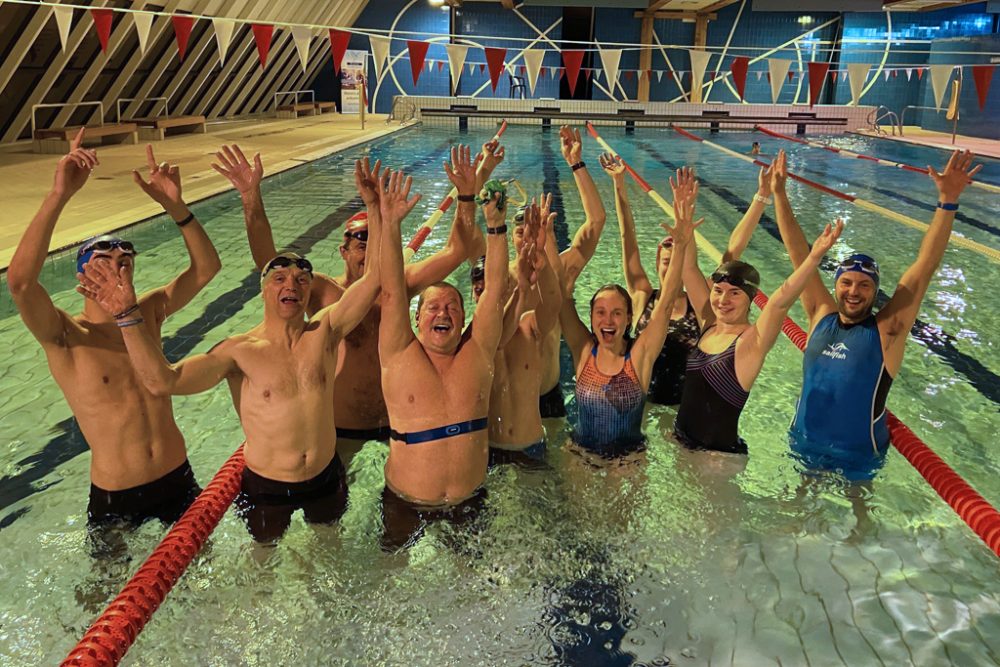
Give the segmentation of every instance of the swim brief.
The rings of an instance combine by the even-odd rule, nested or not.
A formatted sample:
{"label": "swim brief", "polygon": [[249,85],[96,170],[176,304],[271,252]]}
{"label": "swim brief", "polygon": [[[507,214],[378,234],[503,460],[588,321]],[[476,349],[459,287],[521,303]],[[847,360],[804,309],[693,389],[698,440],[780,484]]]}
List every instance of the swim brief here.
{"label": "swim brief", "polygon": [[546,446],[546,439],[544,438],[522,449],[515,450],[497,447],[490,443],[488,466],[490,468],[498,465],[511,464],[520,467],[537,469],[545,466]]}
{"label": "swim brief", "polygon": [[541,418],[545,419],[552,418],[561,418],[566,416],[565,402],[559,382],[549,391],[539,397],[539,407]]}
{"label": "swim brief", "polygon": [[387,486],[383,489],[382,502],[383,533],[380,540],[383,551],[390,553],[412,546],[419,540],[428,524],[438,521],[446,521],[454,526],[464,526],[475,521],[485,507],[487,495],[485,487],[480,487],[467,499],[456,505],[438,508],[422,506],[402,498]]}
{"label": "swim brief", "polygon": [[137,526],[153,518],[169,523],[176,522],[201,492],[189,463],[186,459],[179,467],[157,479],[142,485],[122,490],[108,491],[91,484],[88,508],[88,525],[95,526],[121,522]]}

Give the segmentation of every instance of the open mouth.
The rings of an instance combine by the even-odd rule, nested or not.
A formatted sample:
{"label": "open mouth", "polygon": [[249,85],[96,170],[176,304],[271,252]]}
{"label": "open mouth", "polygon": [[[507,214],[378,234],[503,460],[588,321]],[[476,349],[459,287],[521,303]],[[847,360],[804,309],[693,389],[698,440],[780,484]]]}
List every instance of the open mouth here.
{"label": "open mouth", "polygon": [[602,327],[599,331],[602,341],[607,342],[613,342],[617,329],[613,327]]}
{"label": "open mouth", "polygon": [[283,304],[289,304],[296,305],[300,303],[300,299],[294,295],[285,295],[280,298],[280,302]]}
{"label": "open mouth", "polygon": [[452,330],[452,326],[450,322],[436,322],[432,327],[432,331],[435,333],[448,333]]}

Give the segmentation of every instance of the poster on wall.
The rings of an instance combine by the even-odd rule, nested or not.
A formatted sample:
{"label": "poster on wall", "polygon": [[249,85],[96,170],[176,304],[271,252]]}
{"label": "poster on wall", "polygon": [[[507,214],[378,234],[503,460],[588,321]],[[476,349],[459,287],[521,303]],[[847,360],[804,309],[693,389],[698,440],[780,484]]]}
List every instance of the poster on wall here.
{"label": "poster on wall", "polygon": [[341,68],[341,111],[345,114],[356,114],[360,112],[361,84],[366,72],[366,65],[367,51],[359,50],[346,50]]}

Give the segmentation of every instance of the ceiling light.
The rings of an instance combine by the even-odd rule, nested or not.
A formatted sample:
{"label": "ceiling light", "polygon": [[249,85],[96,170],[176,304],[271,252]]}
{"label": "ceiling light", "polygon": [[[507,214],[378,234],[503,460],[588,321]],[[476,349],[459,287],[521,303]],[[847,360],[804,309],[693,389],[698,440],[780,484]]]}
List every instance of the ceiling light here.
{"label": "ceiling light", "polygon": [[432,6],[436,7],[440,7],[444,5],[445,0],[428,0],[429,4]]}

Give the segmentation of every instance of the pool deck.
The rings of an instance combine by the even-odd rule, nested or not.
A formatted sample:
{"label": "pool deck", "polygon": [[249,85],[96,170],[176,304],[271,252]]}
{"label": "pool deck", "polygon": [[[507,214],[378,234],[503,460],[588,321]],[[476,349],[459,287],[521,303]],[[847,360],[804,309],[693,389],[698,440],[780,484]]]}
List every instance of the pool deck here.
{"label": "pool deck", "polygon": [[[272,175],[341,150],[404,129],[397,122],[387,126],[384,114],[369,115],[363,131],[357,117],[331,114],[283,120],[259,119],[212,123],[208,125],[206,134],[185,134],[152,143],[157,160],[180,165],[184,197],[189,204],[230,189],[230,183],[211,168],[215,153],[222,144],[238,143],[251,160],[254,153],[261,152],[266,175]],[[133,182],[131,173],[134,168],[146,175],[145,142],[135,145],[119,145],[98,148],[100,163],[83,189],[73,198],[60,217],[50,247],[53,251],[73,245],[91,236],[121,228],[163,212],[161,207],[146,196]],[[5,271],[23,233],[51,186],[58,156],[34,153],[30,141],[0,148],[0,198],[6,211],[0,226],[0,271]]]}
{"label": "pool deck", "polygon": [[878,135],[870,129],[862,129],[855,132],[858,134],[907,143],[944,149],[946,150],[967,149],[980,156],[1000,159],[1000,140],[994,140],[983,138],[957,135],[953,145],[951,134],[923,129],[918,126],[904,126],[904,136],[893,136],[890,129],[885,130],[889,133]]}

